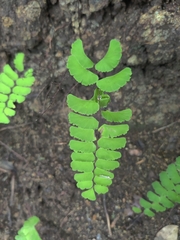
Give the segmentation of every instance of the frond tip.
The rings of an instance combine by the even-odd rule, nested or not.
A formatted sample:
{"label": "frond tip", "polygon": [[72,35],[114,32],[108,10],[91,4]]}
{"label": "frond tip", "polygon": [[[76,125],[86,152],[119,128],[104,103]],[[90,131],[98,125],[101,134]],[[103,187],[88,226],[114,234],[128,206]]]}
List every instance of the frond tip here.
{"label": "frond tip", "polygon": [[24,63],[23,65],[25,55],[23,54],[25,53],[19,53],[17,54],[16,55],[14,61],[15,68],[20,72],[24,71]]}
{"label": "frond tip", "polygon": [[[140,200],[140,204],[143,209],[144,207],[144,209],[143,213],[148,216],[152,218],[155,214],[154,211],[157,212],[162,212],[169,208],[173,207],[175,203],[180,203],[180,172],[179,174],[180,168],[180,156],[176,158],[176,162],[169,165],[166,171],[161,172],[159,176],[160,177],[160,181],[156,181],[152,183],[152,188],[153,186],[154,192],[150,190],[147,194],[147,199],[149,200],[146,200],[142,198]],[[136,213],[140,213],[142,212],[141,208],[135,207],[133,207],[133,211]]]}
{"label": "frond tip", "polygon": [[115,39],[114,39],[110,41],[109,47],[107,52],[105,56],[95,65],[95,69],[101,72],[109,72],[111,71],[118,65],[122,55],[122,50],[121,45],[119,41]]}
{"label": "frond tip", "polygon": [[92,59],[88,58],[84,51],[84,49],[83,44],[81,39],[77,39],[72,45],[71,51],[71,55],[75,57],[82,67],[83,66],[85,68],[92,68],[94,64],[91,60]]}
{"label": "frond tip", "polygon": [[40,221],[38,217],[34,216],[30,217],[29,219],[25,221],[23,227],[18,231],[18,235],[15,236],[15,240],[41,240],[41,239],[35,227],[39,222]]}
{"label": "frond tip", "polygon": [[85,67],[81,65],[77,58],[73,55],[70,55],[68,59],[67,66],[69,69],[70,74],[76,79],[76,81],[84,85],[85,86],[91,85],[95,84],[98,80],[98,76],[85,68]]}
{"label": "frond tip", "polygon": [[[0,123],[8,124],[10,122],[9,117],[11,117],[15,115],[15,107],[14,102],[21,103],[25,100],[25,98],[31,91],[31,87],[34,83],[35,79],[33,75],[33,69],[29,69],[25,72],[24,77],[19,78],[18,74],[9,66],[11,65],[6,64],[3,69],[3,73],[0,73]],[[17,70],[21,72],[24,70],[24,63],[23,65],[24,57],[24,53],[18,53],[15,58],[14,61],[15,66],[16,70]]]}

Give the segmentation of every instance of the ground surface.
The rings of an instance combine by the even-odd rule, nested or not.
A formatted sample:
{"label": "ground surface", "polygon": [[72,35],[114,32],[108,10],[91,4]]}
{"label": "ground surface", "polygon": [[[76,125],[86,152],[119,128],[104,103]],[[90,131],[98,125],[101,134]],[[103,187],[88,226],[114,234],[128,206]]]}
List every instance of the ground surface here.
{"label": "ground surface", "polygon": [[[72,170],[70,168],[70,151],[68,145],[70,139],[68,130],[69,126],[67,119],[68,109],[66,103],[66,95],[71,92],[77,96],[84,97],[88,99],[92,96],[90,87],[86,88],[76,84],[65,69],[65,63],[70,51],[70,45],[77,38],[70,24],[65,24],[42,42],[31,51],[27,51],[26,65],[35,69],[36,82],[26,102],[17,106],[17,113],[8,126],[0,125],[0,159],[11,162],[16,168],[15,189],[13,206],[10,206],[11,182],[11,177],[8,173],[0,172],[0,240],[13,239],[24,220],[33,215],[39,216],[41,223],[38,227],[42,240],[93,240],[120,239],[124,240],[153,239],[160,228],[169,224],[179,225],[180,219],[180,208],[177,206],[172,210],[158,215],[152,219],[144,216],[139,218],[131,212],[131,206],[137,202],[138,197],[144,196],[149,189],[152,182],[158,179],[158,174],[174,161],[180,153],[180,115],[179,111],[180,103],[180,62],[178,57],[174,57],[168,61],[152,64],[148,47],[148,42],[145,50],[142,42],[134,44],[133,48],[127,44],[133,43],[133,36],[139,35],[130,27],[130,22],[137,20],[139,12],[137,4],[125,13],[121,12],[112,17],[111,13],[112,9],[106,9],[101,20],[102,13],[94,14],[87,22],[81,34],[87,54],[94,60],[101,57],[106,50],[110,39],[116,38],[122,41],[124,52],[121,64],[116,71],[128,65],[132,68],[133,74],[131,81],[121,90],[111,96],[112,102],[110,106],[111,110],[119,110],[129,106],[133,111],[133,116],[130,122],[130,130],[127,136],[127,148],[122,152],[121,165],[115,172],[115,178],[109,192],[105,197],[99,196],[96,202],[92,202],[82,199],[80,191],[76,188]],[[112,236],[109,236],[104,207],[104,202],[110,219]],[[20,158],[7,148],[7,145],[25,158]],[[139,62],[129,58],[134,54],[138,55]],[[150,5],[140,10],[146,12]]]}

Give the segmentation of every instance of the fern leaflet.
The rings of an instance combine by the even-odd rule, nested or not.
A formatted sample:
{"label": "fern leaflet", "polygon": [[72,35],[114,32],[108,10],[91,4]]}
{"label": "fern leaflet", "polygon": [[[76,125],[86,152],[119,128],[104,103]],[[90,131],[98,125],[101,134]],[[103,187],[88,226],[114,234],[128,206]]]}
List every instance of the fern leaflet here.
{"label": "fern leaflet", "polygon": [[[180,156],[176,158],[176,162],[169,165],[166,171],[161,172],[159,176],[160,177],[160,181],[156,181],[152,183],[152,186],[155,192],[149,191],[147,194],[148,201],[142,198],[140,200],[140,204],[144,209],[144,214],[150,217],[152,217],[155,215],[154,211],[157,212],[162,212],[169,208],[173,207],[175,203],[180,203],[180,173],[179,175],[180,167]],[[133,211],[137,213],[141,213],[141,209],[137,207],[133,207]]]}
{"label": "fern leaflet", "polygon": [[15,236],[15,240],[41,240],[41,239],[36,229],[35,228],[35,224],[36,226],[39,222],[40,221],[38,217],[34,216],[30,217],[29,219],[25,221],[23,227],[18,231],[18,235]]}
{"label": "fern leaflet", "polygon": [[[11,117],[15,115],[15,107],[14,102],[21,103],[25,100],[25,98],[31,91],[31,87],[34,83],[35,79],[33,75],[33,69],[29,69],[25,72],[23,77],[19,77],[17,73],[9,66],[11,65],[6,64],[3,69],[3,71],[0,75],[0,123],[8,124],[10,122],[9,117]],[[24,70],[24,63],[23,65],[24,57],[24,53],[17,53],[14,60],[15,69],[21,72]]]}

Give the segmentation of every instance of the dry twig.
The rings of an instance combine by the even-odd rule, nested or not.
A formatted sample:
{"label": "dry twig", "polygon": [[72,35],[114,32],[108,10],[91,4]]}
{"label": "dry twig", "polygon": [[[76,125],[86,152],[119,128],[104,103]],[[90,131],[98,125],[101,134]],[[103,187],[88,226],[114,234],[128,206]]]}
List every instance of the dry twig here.
{"label": "dry twig", "polygon": [[22,156],[13,150],[7,145],[1,141],[0,140],[0,144],[6,148],[11,152],[19,159],[23,161],[27,162],[27,159],[26,159]]}
{"label": "dry twig", "polygon": [[14,195],[15,183],[15,176],[16,172],[15,172],[16,170],[12,163],[9,163],[11,162],[1,160],[0,163],[0,171],[4,172],[11,173],[11,191],[10,202],[10,206],[14,205],[13,204]]}
{"label": "dry twig", "polygon": [[18,128],[21,127],[21,128],[27,125],[33,124],[32,123],[31,121],[30,123],[20,124],[13,126],[8,126],[0,129],[0,132],[5,130]]}
{"label": "dry twig", "polygon": [[106,217],[107,224],[108,228],[108,232],[110,237],[112,236],[111,228],[110,221],[106,206],[106,202],[105,195],[103,195],[103,204]]}
{"label": "dry twig", "polygon": [[165,126],[152,131],[152,133],[155,133],[165,129],[169,127],[170,127],[176,123],[180,122],[180,119],[170,124]]}

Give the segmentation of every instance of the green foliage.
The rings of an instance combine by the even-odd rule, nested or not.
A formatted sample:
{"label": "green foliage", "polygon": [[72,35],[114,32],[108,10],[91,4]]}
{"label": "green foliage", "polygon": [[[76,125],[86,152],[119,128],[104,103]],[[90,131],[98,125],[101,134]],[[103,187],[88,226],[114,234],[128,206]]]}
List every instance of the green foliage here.
{"label": "green foliage", "polygon": [[[23,77],[19,77],[17,73],[12,69],[10,65],[6,64],[3,69],[3,71],[0,75],[0,123],[8,124],[10,122],[9,117],[11,117],[15,115],[15,102],[20,103],[24,101],[26,96],[31,92],[31,87],[34,83],[35,79],[33,75],[33,69],[29,69],[25,72]],[[24,63],[23,65],[24,57],[24,53],[17,53],[14,60],[15,69],[20,72],[24,71]]]}
{"label": "green foliage", "polygon": [[[175,203],[180,203],[180,172],[179,174],[180,168],[180,156],[176,158],[176,162],[169,165],[166,171],[161,172],[159,176],[160,180],[161,181],[156,181],[152,183],[152,186],[154,190],[154,192],[150,191],[148,191],[147,195],[148,201],[142,198],[140,200],[140,204],[144,209],[144,214],[150,217],[152,217],[155,215],[154,211],[157,212],[162,212],[169,208],[173,207]],[[141,208],[133,207],[133,211],[137,213],[141,213]]]}
{"label": "green foliage", "polygon": [[122,49],[119,41],[115,40],[111,40],[110,43],[108,50],[105,56],[95,65],[95,69],[98,71],[103,72],[109,72],[111,71],[118,65],[122,55]]}
{"label": "green foliage", "polygon": [[41,239],[35,227],[39,222],[40,221],[38,217],[34,216],[31,217],[23,223],[25,224],[23,226],[18,232],[18,235],[15,236],[15,240],[41,240]]}
{"label": "green foliage", "polygon": [[124,69],[118,73],[112,76],[107,77],[102,79],[97,82],[97,87],[103,91],[110,92],[112,92],[117,91],[127,83],[130,79],[131,74],[131,70],[130,68],[126,68]]}
{"label": "green foliage", "polygon": [[[82,41],[79,39],[72,44],[71,54],[68,59],[67,64],[70,74],[74,77],[77,82],[85,86],[96,84],[94,94],[91,99],[87,100],[79,98],[71,94],[67,95],[67,102],[68,106],[73,112],[69,113],[68,117],[71,125],[70,130],[70,136],[75,139],[70,140],[69,146],[73,152],[71,156],[72,161],[71,166],[72,170],[78,172],[73,176],[77,183],[77,187],[82,190],[82,196],[90,200],[96,200],[96,194],[104,194],[108,192],[108,188],[112,183],[114,175],[111,171],[119,167],[119,163],[117,160],[122,156],[118,150],[125,147],[126,143],[126,139],[122,136],[128,132],[129,128],[128,124],[118,124],[131,119],[132,112],[129,108],[121,111],[113,112],[106,110],[101,111],[101,116],[107,121],[117,123],[116,125],[104,124],[99,127],[99,123],[93,115],[98,112],[102,108],[106,108],[110,100],[110,96],[105,92],[112,92],[117,91],[129,81],[132,73],[130,68],[125,68],[117,74],[99,80],[98,75],[87,69],[91,68],[95,65],[86,55],[84,51]],[[95,69],[102,72],[108,72],[114,69],[120,61],[122,50],[120,43],[115,39],[110,41],[110,45],[106,54],[95,66]],[[100,138],[97,138],[97,132],[100,132]]]}
{"label": "green foliage", "polygon": [[71,94],[70,93],[67,97],[67,101],[69,108],[70,108],[74,111],[82,114],[89,115],[95,114],[99,109],[99,104],[93,100],[87,100],[81,99]]}

